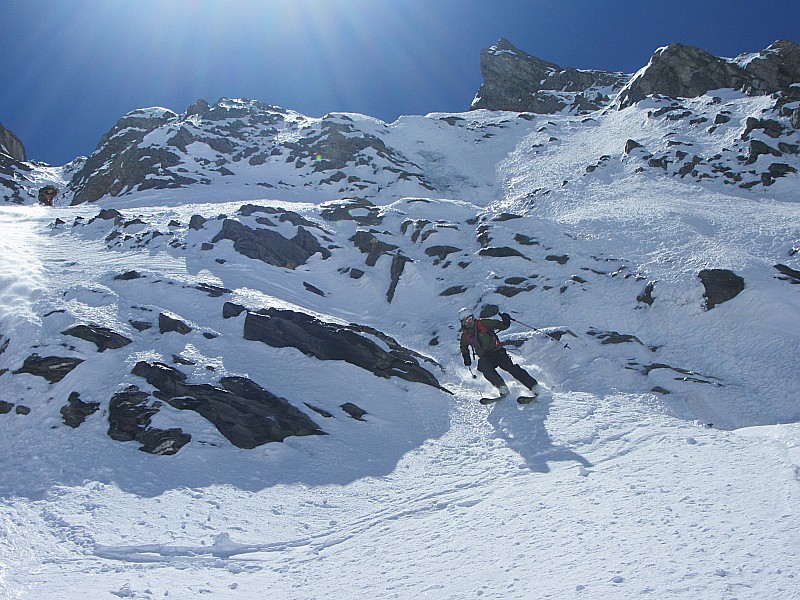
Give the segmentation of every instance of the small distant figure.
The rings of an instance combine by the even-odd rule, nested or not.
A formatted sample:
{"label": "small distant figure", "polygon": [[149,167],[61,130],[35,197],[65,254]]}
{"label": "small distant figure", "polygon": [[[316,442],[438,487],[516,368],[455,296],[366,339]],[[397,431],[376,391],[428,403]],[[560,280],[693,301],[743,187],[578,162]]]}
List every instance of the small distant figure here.
{"label": "small distant figure", "polygon": [[40,205],[47,206],[54,206],[55,199],[58,193],[58,189],[52,185],[48,185],[41,188],[38,193],[38,198]]}

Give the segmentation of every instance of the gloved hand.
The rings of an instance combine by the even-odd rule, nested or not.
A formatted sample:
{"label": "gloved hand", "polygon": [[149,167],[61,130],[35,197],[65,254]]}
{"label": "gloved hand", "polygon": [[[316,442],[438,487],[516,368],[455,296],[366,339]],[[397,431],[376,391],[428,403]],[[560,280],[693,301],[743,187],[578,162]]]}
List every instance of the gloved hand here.
{"label": "gloved hand", "polygon": [[500,316],[502,320],[506,325],[510,324],[511,320],[510,314],[506,313],[500,313]]}

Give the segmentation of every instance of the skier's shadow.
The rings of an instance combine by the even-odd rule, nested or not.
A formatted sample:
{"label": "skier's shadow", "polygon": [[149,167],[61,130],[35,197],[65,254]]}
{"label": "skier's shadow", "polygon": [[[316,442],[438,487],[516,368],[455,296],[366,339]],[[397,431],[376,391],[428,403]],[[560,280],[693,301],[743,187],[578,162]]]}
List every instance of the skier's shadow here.
{"label": "skier's shadow", "polygon": [[546,422],[553,400],[552,392],[541,390],[535,403],[520,406],[512,399],[507,399],[494,405],[488,420],[493,425],[499,436],[507,442],[508,446],[522,456],[531,471],[545,473],[550,471],[549,462],[574,462],[583,467],[592,467],[591,463],[584,457],[565,446],[554,444],[546,427]]}

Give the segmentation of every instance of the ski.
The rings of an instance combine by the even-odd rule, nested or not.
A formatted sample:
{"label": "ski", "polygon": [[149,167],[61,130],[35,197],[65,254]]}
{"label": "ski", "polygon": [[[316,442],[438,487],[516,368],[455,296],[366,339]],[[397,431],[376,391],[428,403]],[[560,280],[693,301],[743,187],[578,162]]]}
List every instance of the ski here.
{"label": "ski", "polygon": [[[538,394],[534,394],[530,395],[522,395],[517,398],[517,403],[522,404],[528,404],[536,401]],[[484,405],[489,405],[501,400],[506,397],[483,397],[478,401]]]}
{"label": "ski", "polygon": [[489,405],[503,399],[505,397],[483,397],[481,398],[480,398],[479,402],[484,405]]}

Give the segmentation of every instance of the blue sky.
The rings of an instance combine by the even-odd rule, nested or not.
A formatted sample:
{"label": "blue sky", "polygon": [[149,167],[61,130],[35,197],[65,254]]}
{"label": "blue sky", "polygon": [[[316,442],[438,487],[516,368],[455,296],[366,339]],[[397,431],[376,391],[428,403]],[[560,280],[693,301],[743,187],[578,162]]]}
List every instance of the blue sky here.
{"label": "blue sky", "polygon": [[633,72],[645,65],[655,49],[674,41],[697,46],[725,58],[760,50],[779,38],[800,42],[800,1],[790,0],[463,0],[0,0],[5,48],[14,50],[0,62],[0,122],[23,140],[29,159],[59,164],[92,152],[103,134],[126,112],[141,107],[162,106],[180,113],[200,97],[212,103],[222,97],[250,98],[317,117],[336,111],[360,112],[391,122],[401,115],[467,110],[482,81],[478,53],[504,36],[525,52],[564,66]]}

